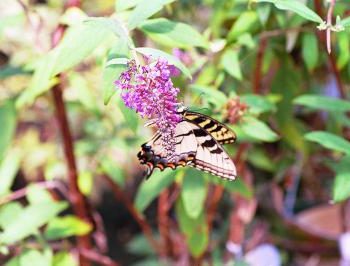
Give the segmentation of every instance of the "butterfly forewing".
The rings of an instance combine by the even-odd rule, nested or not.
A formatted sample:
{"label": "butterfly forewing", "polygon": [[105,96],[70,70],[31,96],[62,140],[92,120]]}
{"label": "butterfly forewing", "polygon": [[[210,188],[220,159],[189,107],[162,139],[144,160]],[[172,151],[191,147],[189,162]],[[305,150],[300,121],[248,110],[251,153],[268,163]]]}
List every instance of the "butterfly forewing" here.
{"label": "butterfly forewing", "polygon": [[184,119],[198,126],[203,129],[207,132],[220,144],[225,144],[232,143],[236,140],[236,136],[235,133],[226,126],[218,121],[210,117],[196,112],[186,111],[184,114]]}

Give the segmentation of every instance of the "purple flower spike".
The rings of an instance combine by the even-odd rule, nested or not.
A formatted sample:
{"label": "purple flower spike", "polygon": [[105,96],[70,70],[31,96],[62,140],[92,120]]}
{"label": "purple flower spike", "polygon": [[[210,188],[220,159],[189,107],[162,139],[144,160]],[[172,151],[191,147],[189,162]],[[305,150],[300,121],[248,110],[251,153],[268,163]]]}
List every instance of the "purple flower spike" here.
{"label": "purple flower spike", "polygon": [[177,96],[179,92],[179,89],[174,87],[171,79],[172,69],[166,60],[162,59],[158,59],[155,63],[142,66],[137,65],[135,61],[130,61],[128,65],[128,69],[121,74],[119,78],[115,83],[118,88],[121,89],[121,97],[127,107],[132,109],[139,113],[141,117],[146,117],[150,119],[154,119],[162,137],[162,143],[166,152],[166,157],[171,157],[175,151],[175,144],[174,133],[177,123],[181,120],[181,116],[177,112]]}

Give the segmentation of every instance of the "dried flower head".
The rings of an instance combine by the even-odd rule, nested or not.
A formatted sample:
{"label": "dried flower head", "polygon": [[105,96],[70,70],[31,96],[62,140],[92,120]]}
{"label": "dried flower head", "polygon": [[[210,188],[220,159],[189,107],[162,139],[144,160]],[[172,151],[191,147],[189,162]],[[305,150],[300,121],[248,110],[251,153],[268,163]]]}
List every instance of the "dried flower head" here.
{"label": "dried flower head", "polygon": [[121,96],[126,106],[136,111],[142,117],[146,117],[150,119],[154,119],[156,125],[161,133],[163,146],[164,146],[166,157],[171,157],[175,150],[175,146],[174,133],[177,123],[181,120],[181,116],[177,112],[177,96],[179,92],[179,89],[174,87],[171,79],[172,69],[166,60],[158,59],[156,62],[141,66],[136,64],[134,60],[130,61],[128,65],[128,69],[122,73],[118,80],[114,83],[121,89]]}
{"label": "dried flower head", "polygon": [[244,103],[240,102],[240,100],[237,96],[236,98],[230,99],[227,104],[226,106],[227,112],[227,121],[228,119],[229,123],[234,124],[238,122],[244,113],[248,108],[248,106]]}

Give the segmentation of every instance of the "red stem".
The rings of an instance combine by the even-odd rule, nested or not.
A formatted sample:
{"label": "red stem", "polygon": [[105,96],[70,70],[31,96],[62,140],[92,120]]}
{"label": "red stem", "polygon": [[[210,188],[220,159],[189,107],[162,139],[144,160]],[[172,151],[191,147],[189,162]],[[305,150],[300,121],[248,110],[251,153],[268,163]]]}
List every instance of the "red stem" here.
{"label": "red stem", "polygon": [[[56,117],[60,128],[60,132],[63,139],[64,152],[68,169],[68,177],[69,189],[68,193],[74,213],[81,219],[92,224],[87,206],[86,205],[85,199],[78,187],[78,174],[74,152],[72,135],[71,134],[64,102],[62,92],[62,86],[60,82],[52,88],[53,98],[56,111]],[[84,250],[88,250],[92,249],[91,234],[77,237],[77,241],[78,249]],[[52,35],[52,48],[58,45],[63,36],[66,27],[62,25],[58,25]],[[65,9],[75,6],[80,7],[80,1],[68,0],[65,6]],[[87,266],[91,265],[89,260],[80,254],[79,257],[80,266]]]}
{"label": "red stem", "polygon": [[254,76],[253,91],[255,94],[261,94],[262,76],[262,67],[263,63],[264,53],[266,49],[267,43],[267,37],[261,37],[257,54],[256,65],[254,72]]}
{"label": "red stem", "polygon": [[168,216],[168,212],[170,207],[169,202],[169,189],[165,189],[160,195],[158,199],[158,222],[159,232],[161,236],[164,247],[163,252],[163,256],[172,256],[172,243],[170,235],[170,221]]}

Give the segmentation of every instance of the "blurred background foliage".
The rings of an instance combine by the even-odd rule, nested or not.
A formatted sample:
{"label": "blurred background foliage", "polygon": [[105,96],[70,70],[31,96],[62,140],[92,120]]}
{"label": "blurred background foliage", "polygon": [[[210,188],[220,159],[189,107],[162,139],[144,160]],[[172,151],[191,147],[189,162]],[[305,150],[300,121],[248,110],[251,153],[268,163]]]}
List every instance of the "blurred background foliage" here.
{"label": "blurred background foliage", "polygon": [[[332,52],[327,53],[325,23],[330,1],[284,0],[249,1],[245,0],[199,0],[113,1],[1,0],[0,5],[0,251],[1,265],[52,265],[59,266],[82,265],[224,265],[312,265],[337,265],[349,252],[349,245],[337,245],[350,228],[350,146],[349,115],[350,49],[349,24],[350,2],[337,0],[333,9]],[[180,100],[192,109],[209,115],[225,123],[237,133],[237,143],[225,147],[239,169],[237,181],[229,182],[193,169],[157,171],[146,181],[136,156],[141,144],[153,135],[135,113],[124,106],[113,83],[126,68],[125,61],[142,55],[165,58],[182,72],[173,79],[175,86],[180,88]]]}

